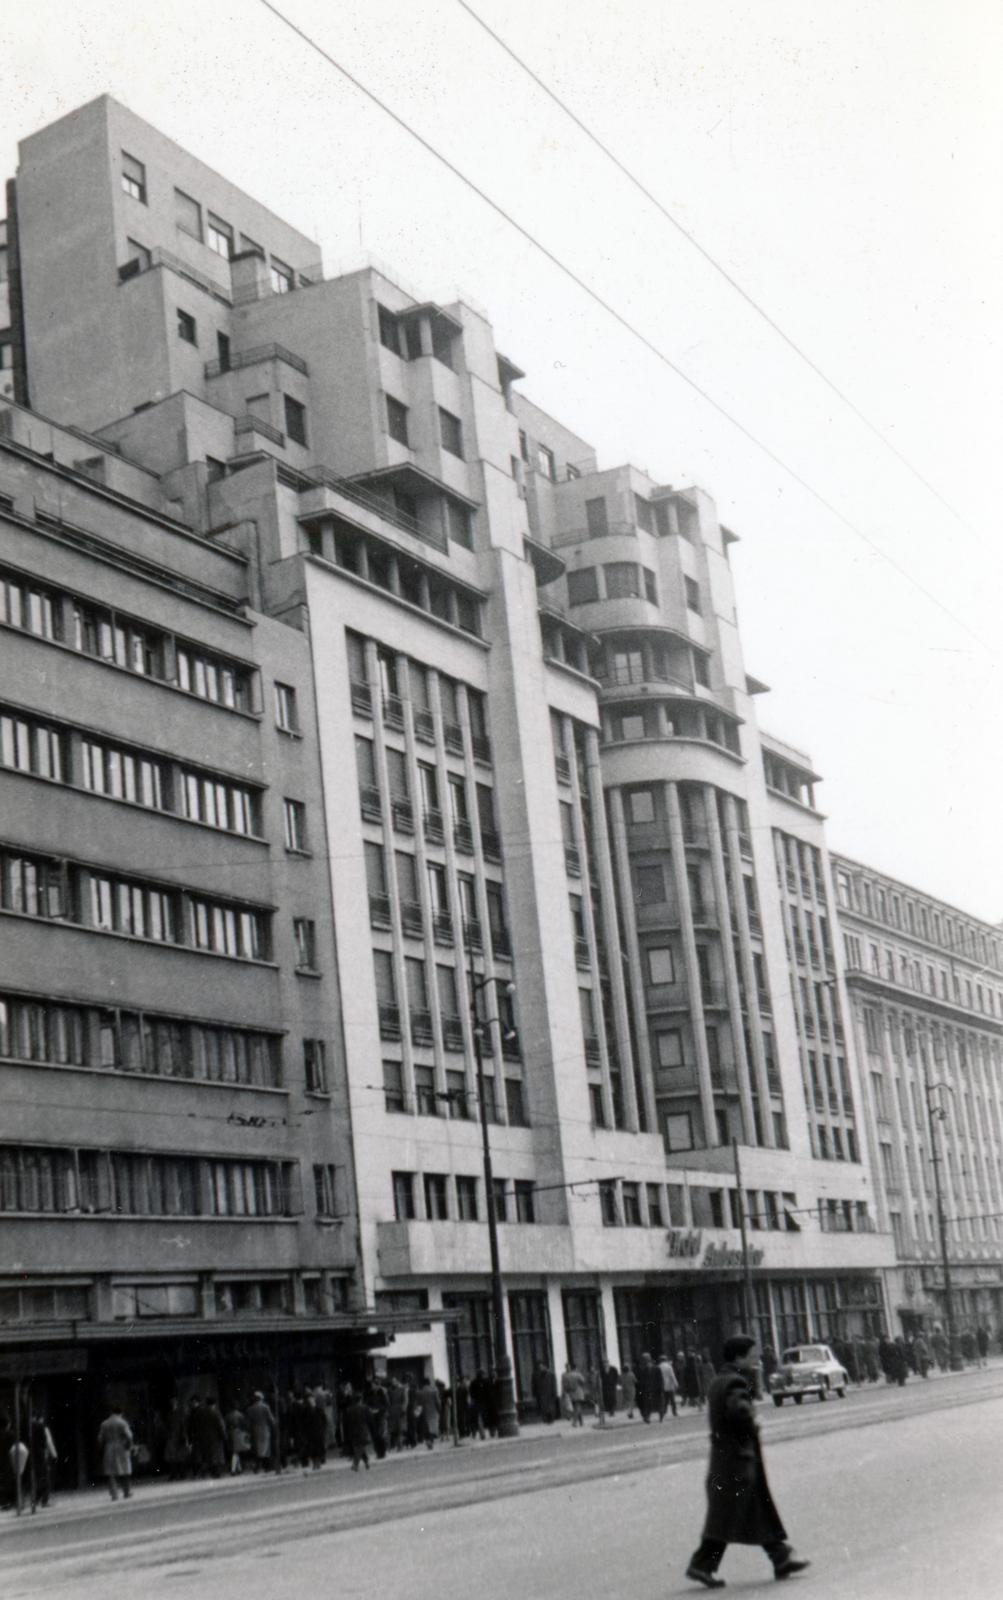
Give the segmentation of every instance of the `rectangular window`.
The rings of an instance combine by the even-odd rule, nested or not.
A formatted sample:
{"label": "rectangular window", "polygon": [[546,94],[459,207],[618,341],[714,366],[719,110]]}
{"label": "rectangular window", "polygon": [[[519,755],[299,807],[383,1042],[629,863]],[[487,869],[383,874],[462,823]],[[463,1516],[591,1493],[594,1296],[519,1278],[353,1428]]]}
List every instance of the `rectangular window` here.
{"label": "rectangular window", "polygon": [[568,605],[572,607],[598,600],[598,591],[597,568],[580,568],[568,572],[567,579]]}
{"label": "rectangular window", "polygon": [[700,585],[693,579],[686,575],[684,582],[685,599],[687,608],[697,614],[701,614]]}
{"label": "rectangular window", "polygon": [[655,802],[654,791],[647,789],[636,789],[627,792],[628,818],[631,824],[652,824],[655,820]]}
{"label": "rectangular window", "polygon": [[505,1078],[505,1087],[506,1111],[508,1124],[517,1127],[529,1126],[525,1105],[524,1088],[521,1080],[514,1078]]}
{"label": "rectangular window", "polygon": [[316,1215],[320,1217],[334,1218],[338,1215],[336,1191],[336,1167],[332,1164],[315,1164],[313,1167],[315,1206]]}
{"label": "rectangular window", "polygon": [[201,242],[202,238],[202,222],[201,207],[194,199],[176,188],[174,192],[175,208],[175,219],[178,230]]}
{"label": "rectangular window", "polygon": [[293,286],[293,273],[291,268],[272,255],[270,265],[270,282],[273,293],[284,294],[290,292]]}
{"label": "rectangular window", "polygon": [[0,571],[0,622],[48,639],[56,639],[60,636],[57,620],[56,596],[53,592],[37,587],[31,582]]}
{"label": "rectangular window", "polygon": [[177,333],[180,340],[194,346],[198,345],[196,319],[190,314],[178,307],[177,312]]}
{"label": "rectangular window", "polygon": [[652,503],[635,493],[633,497],[636,525],[644,531],[650,533],[655,533],[655,521]]}
{"label": "rectangular window", "polygon": [[277,728],[284,732],[295,733],[299,731],[297,714],[296,689],[276,681],[274,687],[275,720]]}
{"label": "rectangular window", "polygon": [[396,355],[402,355],[401,345],[400,326],[397,317],[381,304],[377,304],[379,339],[382,345]]}
{"label": "rectangular window", "polygon": [[405,1113],[406,1103],[403,1080],[403,1071],[401,1061],[385,1060],[382,1064],[385,1111],[393,1113]]}
{"label": "rectangular window", "polygon": [[317,970],[315,923],[311,919],[293,918],[294,957],[296,969],[313,972]]}
{"label": "rectangular window", "polygon": [[121,178],[122,188],[124,192],[143,204],[147,204],[147,185],[145,164],[123,150],[122,157]]}
{"label": "rectangular window", "polygon": [[677,1030],[665,1030],[655,1033],[656,1058],[658,1066],[665,1068],[678,1068],[684,1065],[682,1042],[682,1034]]}
{"label": "rectangular window", "polygon": [[409,447],[408,422],[408,408],[393,396],[386,395],[387,430],[391,438],[405,447]]}
{"label": "rectangular window", "polygon": [[241,905],[192,896],[191,901],[191,918],[194,944],[196,948],[239,959],[262,960],[269,959],[267,913],[245,908]]}
{"label": "rectangular window", "polygon": [[[181,814],[204,825],[252,836],[258,833],[258,796],[256,791],[211,775],[188,769],[179,769],[177,789]],[[85,762],[88,748],[85,744]]]}
{"label": "rectangular window", "polygon": [[408,1171],[393,1171],[392,1180],[395,1217],[397,1221],[413,1220],[416,1214],[415,1203],[415,1173]]}
{"label": "rectangular window", "polygon": [[670,1153],[688,1151],[694,1149],[691,1117],[689,1112],[667,1114],[665,1120],[665,1127],[667,1146]]}
{"label": "rectangular window", "polygon": [[673,953],[670,947],[661,946],[647,948],[648,982],[654,985],[672,984],[675,980]]}
{"label": "rectangular window", "polygon": [[286,798],[283,802],[283,823],[285,848],[290,851],[305,853],[307,848],[306,807],[302,802]]}
{"label": "rectangular window", "polygon": [[307,1092],[313,1094],[326,1094],[328,1090],[325,1042],[319,1039],[304,1039],[303,1044],[305,1079]]}
{"label": "rectangular window", "polygon": [[63,735],[59,729],[33,718],[29,719],[10,712],[0,711],[0,764],[11,769],[59,781],[63,780],[64,760]]}
{"label": "rectangular window", "polygon": [[619,1207],[617,1201],[616,1180],[602,1180],[598,1186],[598,1192],[602,1222],[604,1227],[616,1227],[620,1225],[621,1220]]}
{"label": "rectangular window", "polygon": [[643,579],[645,599],[653,605],[658,605],[658,596],[656,578],[654,572],[642,566],[641,570]]}
{"label": "rectangular window", "polygon": [[656,1183],[646,1183],[647,1218],[648,1226],[658,1228],[664,1225],[662,1190],[660,1185]]}
{"label": "rectangular window", "polygon": [[303,447],[308,445],[306,419],[306,409],[304,405],[289,395],[283,395],[285,423],[285,431],[289,440]]}
{"label": "rectangular window", "polygon": [[463,459],[463,446],[462,427],[460,419],[443,408],[438,408],[440,440],[443,449],[452,454]]}
{"label": "rectangular window", "polygon": [[223,258],[229,261],[234,253],[234,231],[231,225],[208,211],[206,219],[206,241],[210,249]]}
{"label": "rectangular window", "polygon": [[540,474],[551,481],[556,481],[556,469],[554,451],[539,443],[537,449],[537,469]]}
{"label": "rectangular window", "polygon": [[623,1180],[621,1187],[623,1221],[625,1226],[642,1226],[640,1200],[640,1190],[637,1182]]}
{"label": "rectangular window", "polygon": [[184,691],[231,709],[246,711],[250,708],[251,672],[223,657],[216,656],[179,644],[176,651],[178,686]]}
{"label": "rectangular window", "polygon": [[638,906],[651,906],[665,903],[666,899],[664,867],[660,864],[643,864],[634,866],[635,899]]}
{"label": "rectangular window", "polygon": [[429,1221],[448,1220],[448,1182],[446,1174],[425,1173],[423,1181],[426,1216]]}
{"label": "rectangular window", "polygon": [[467,549],[473,549],[471,513],[468,508],[455,501],[447,499],[445,503],[446,531],[449,539]]}
{"label": "rectangular window", "polygon": [[607,599],[639,597],[641,592],[640,584],[639,569],[634,563],[626,562],[609,563],[603,567]]}
{"label": "rectangular window", "polygon": [[585,509],[588,535],[592,538],[603,537],[609,533],[609,526],[607,504],[604,497],[599,497],[585,500]]}
{"label": "rectangular window", "polygon": [[479,1220],[477,1188],[477,1177],[465,1175],[457,1175],[455,1180],[456,1186],[457,1214],[458,1220],[475,1222]]}
{"label": "rectangular window", "polygon": [[514,1215],[516,1223],[530,1224],[536,1222],[536,1204],[535,1185],[533,1181],[517,1179],[513,1185]]}

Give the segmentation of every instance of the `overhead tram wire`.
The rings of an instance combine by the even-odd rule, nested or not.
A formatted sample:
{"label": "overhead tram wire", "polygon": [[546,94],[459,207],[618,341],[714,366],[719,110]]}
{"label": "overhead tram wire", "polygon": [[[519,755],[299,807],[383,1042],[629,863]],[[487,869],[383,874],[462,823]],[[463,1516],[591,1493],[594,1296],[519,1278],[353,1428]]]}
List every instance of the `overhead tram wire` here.
{"label": "overhead tram wire", "polygon": [[501,205],[409,123],[270,0],[258,0],[261,5],[418,144],[513,229],[562,274],[674,374],[799,487],[973,640],[995,660],[992,646],[906,568],[837,507],[738,418],[717,400],[633,323]]}
{"label": "overhead tram wire", "polygon": [[892,441],[827,374],[734,276],[657,197],[593,130],[465,0],[455,1],[563,113],[670,225],[850,411],[857,419],[976,540],[981,546],[984,542],[978,532],[958,510],[951,504]]}

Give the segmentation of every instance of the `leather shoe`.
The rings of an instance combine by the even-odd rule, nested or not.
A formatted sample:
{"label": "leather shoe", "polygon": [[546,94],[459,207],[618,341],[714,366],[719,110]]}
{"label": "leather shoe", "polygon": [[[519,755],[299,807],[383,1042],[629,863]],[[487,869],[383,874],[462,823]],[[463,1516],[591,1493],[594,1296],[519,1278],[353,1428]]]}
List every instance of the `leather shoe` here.
{"label": "leather shoe", "polygon": [[698,1583],[709,1589],[717,1589],[725,1587],[725,1581],[705,1570],[691,1564],[686,1570],[686,1577],[693,1581]]}
{"label": "leather shoe", "polygon": [[802,1559],[790,1556],[775,1567],[775,1578],[780,1579],[785,1579],[803,1571],[811,1565],[810,1560]]}

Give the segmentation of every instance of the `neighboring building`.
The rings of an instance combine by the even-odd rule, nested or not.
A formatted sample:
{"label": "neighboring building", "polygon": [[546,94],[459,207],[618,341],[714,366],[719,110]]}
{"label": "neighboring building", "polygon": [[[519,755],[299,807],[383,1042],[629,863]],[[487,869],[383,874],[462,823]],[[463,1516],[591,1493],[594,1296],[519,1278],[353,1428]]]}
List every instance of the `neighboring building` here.
{"label": "neighboring building", "polygon": [[[758,1332],[774,1345],[879,1326],[891,1240],[877,1229],[820,818],[808,758],[760,734],[735,622],[728,533],[701,490],[672,490],[628,466],[599,472],[592,449],[513,390],[519,377],[477,309],[420,302],[372,267],[324,281],[312,244],[113,101],[100,99],[25,140],[10,203],[14,399],[0,411],[0,490],[10,596],[2,637],[12,754],[4,757],[5,845],[15,863],[40,858],[1,921],[12,1001],[89,1043],[6,1050],[4,1083],[20,1092],[18,1173],[46,1160],[75,1175],[51,1204],[21,1180],[3,1192],[4,1224],[32,1278],[8,1283],[5,1339],[39,1344],[45,1306],[96,1344],[121,1306],[133,1342],[151,1329],[187,1386],[216,1381],[201,1352],[173,1336],[171,1283],[187,1283],[186,1327],[323,1327],[334,1365],[398,1325],[386,1360],[447,1375],[490,1363],[488,1270],[471,1001],[479,999],[502,1255],[519,1398],[528,1404],[533,1362],[635,1361],[642,1348],[716,1347],[742,1314],[733,1139],[740,1147]],[[198,1028],[253,1029],[276,1081],[226,1087],[168,1075],[130,1043],[147,1009],[175,1028],[185,1071],[210,1077]],[[272,1175],[267,1221],[218,1221],[212,1172],[229,1160]],[[201,1211],[180,1208],[163,1162],[188,1161]],[[142,1151],[148,1192],[122,1186]],[[227,1297],[227,1282],[286,1285]],[[310,1371],[314,1345],[283,1379]]]}
{"label": "neighboring building", "polygon": [[934,1164],[938,1163],[947,1230],[949,1268],[958,1330],[982,1324],[1003,1331],[1003,932],[869,867],[837,856],[833,864],[857,1052],[865,1085],[872,1164],[879,1177],[880,1225],[892,1231],[898,1264],[889,1277],[888,1305],[906,1332],[947,1322]]}

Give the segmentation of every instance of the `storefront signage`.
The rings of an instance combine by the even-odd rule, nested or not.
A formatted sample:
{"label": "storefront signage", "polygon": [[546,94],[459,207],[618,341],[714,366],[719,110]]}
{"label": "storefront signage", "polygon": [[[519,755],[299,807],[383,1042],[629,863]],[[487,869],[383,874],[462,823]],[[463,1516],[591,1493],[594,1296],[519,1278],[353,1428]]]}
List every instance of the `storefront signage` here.
{"label": "storefront signage", "polygon": [[[711,1243],[708,1247],[700,1264],[702,1269],[741,1269],[745,1263],[742,1249]],[[761,1266],[765,1254],[762,1249],[749,1248],[747,1252],[748,1265],[752,1267]]]}
{"label": "storefront signage", "polygon": [[670,1229],[667,1233],[667,1246],[669,1258],[696,1258],[701,1254],[703,1236],[700,1230],[693,1231]]}
{"label": "storefront signage", "polygon": [[87,1370],[87,1351],[80,1349],[56,1350],[47,1352],[21,1351],[0,1354],[0,1380],[16,1380],[70,1373],[78,1373]]}
{"label": "storefront signage", "polygon": [[[959,1288],[986,1285],[999,1286],[1003,1280],[1003,1272],[999,1267],[985,1266],[951,1266],[952,1287]],[[942,1268],[922,1268],[922,1282],[925,1289],[944,1290],[944,1278]]]}

